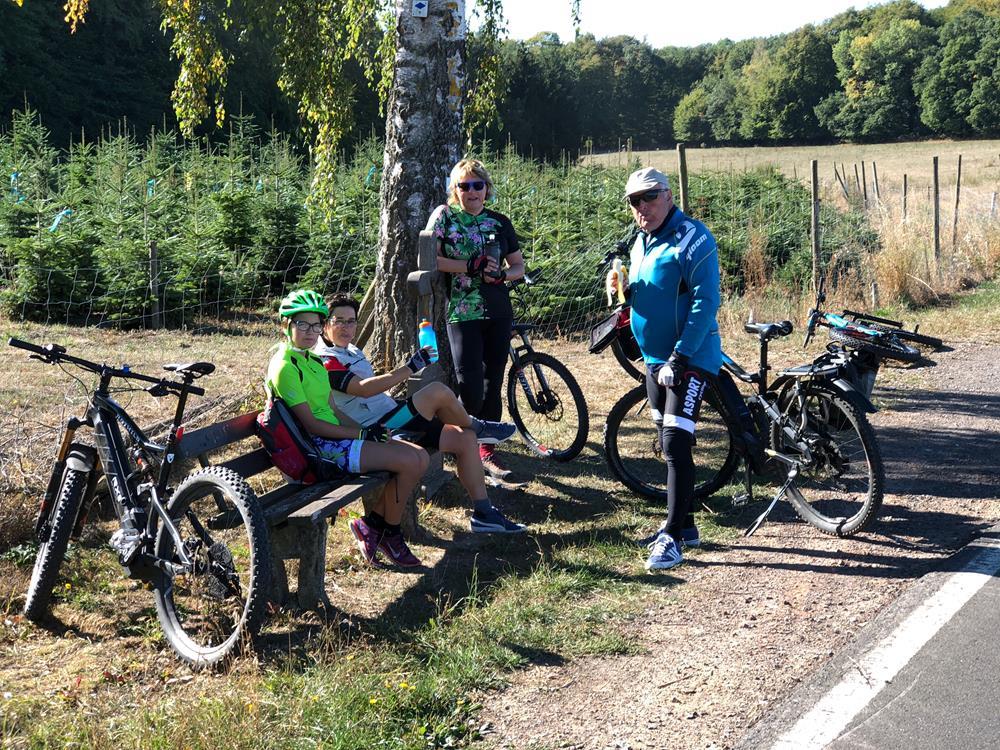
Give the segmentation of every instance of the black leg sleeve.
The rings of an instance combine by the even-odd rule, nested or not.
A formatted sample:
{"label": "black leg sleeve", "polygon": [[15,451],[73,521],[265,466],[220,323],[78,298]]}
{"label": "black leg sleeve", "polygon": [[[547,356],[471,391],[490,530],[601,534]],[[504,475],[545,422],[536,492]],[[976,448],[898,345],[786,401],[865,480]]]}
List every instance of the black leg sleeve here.
{"label": "black leg sleeve", "polygon": [[459,384],[459,394],[463,405],[470,415],[478,417],[483,409],[484,387],[483,338],[482,325],[484,321],[475,320],[447,324],[447,331],[453,358],[456,376]]}
{"label": "black leg sleeve", "polygon": [[681,533],[684,528],[694,525],[692,511],[695,471],[692,453],[692,434],[677,427],[663,427],[661,434],[661,442],[668,469],[667,478],[668,502],[667,533],[677,540],[681,540]]}

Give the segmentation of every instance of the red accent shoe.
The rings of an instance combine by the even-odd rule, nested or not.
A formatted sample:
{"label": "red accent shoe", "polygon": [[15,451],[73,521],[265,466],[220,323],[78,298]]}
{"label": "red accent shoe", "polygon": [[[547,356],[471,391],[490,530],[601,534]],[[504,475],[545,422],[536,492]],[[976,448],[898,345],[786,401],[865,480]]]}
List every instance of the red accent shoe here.
{"label": "red accent shoe", "polygon": [[417,567],[422,565],[421,561],[416,557],[408,547],[401,533],[393,534],[386,532],[378,543],[378,549],[397,565],[404,568]]}
{"label": "red accent shoe", "polygon": [[511,474],[511,470],[505,467],[498,459],[492,445],[488,445],[484,444],[479,446],[481,460],[485,471],[496,479],[502,480],[506,478]]}

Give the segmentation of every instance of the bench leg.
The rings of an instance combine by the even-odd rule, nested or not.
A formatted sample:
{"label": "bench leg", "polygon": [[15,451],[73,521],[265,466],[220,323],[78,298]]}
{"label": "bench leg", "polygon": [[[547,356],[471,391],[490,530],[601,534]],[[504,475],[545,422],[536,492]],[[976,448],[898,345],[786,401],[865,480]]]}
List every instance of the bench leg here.
{"label": "bench leg", "polygon": [[[325,591],[325,565],[327,534],[327,523],[321,522],[311,526],[287,526],[271,529],[272,554],[274,559],[273,596],[278,601],[295,605],[302,610],[312,610],[331,606]],[[299,559],[298,587],[294,597],[289,593],[287,575],[283,562],[288,559]]]}

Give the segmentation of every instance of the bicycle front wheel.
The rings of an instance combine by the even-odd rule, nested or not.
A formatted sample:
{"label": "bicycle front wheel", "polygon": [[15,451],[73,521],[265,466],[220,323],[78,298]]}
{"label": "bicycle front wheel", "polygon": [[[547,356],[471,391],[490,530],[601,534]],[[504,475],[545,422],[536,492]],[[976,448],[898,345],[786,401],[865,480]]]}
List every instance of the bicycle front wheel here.
{"label": "bicycle front wheel", "polygon": [[[864,414],[838,395],[812,385],[805,385],[798,396],[793,390],[784,395],[783,422],[794,429],[795,441],[776,425],[772,427],[772,444],[777,451],[802,461],[802,466],[793,486],[789,489],[788,496],[798,515],[805,521],[824,533],[843,537],[852,535],[862,530],[874,520],[883,499],[884,471],[879,448],[874,431]],[[798,440],[804,441],[809,447],[811,457],[805,457],[793,445]]]}
{"label": "bicycle front wheel", "polygon": [[871,352],[878,355],[908,363],[912,363],[921,359],[922,355],[919,350],[901,341],[893,334],[881,334],[877,336],[869,336],[858,331],[848,331],[832,328],[828,330],[830,338],[847,346]]}
{"label": "bicycle front wheel", "polygon": [[512,365],[507,374],[507,403],[510,416],[528,447],[538,455],[560,461],[568,461],[577,456],[585,445],[589,429],[589,417],[583,392],[566,366],[551,356],[540,352],[531,352],[520,358],[520,367]]}
{"label": "bicycle front wheel", "polygon": [[[605,426],[604,441],[606,460],[613,475],[627,487],[640,496],[665,502],[667,498],[667,469],[662,452],[658,430],[650,414],[645,386],[638,386],[627,393],[612,407]],[[731,428],[718,395],[712,387],[705,392],[695,433],[695,444],[692,451],[695,467],[695,499],[705,499],[730,482],[737,469],[739,458],[733,443]]]}
{"label": "bicycle front wheel", "polygon": [[[65,467],[56,498],[48,512],[48,516],[41,524],[38,541],[40,542],[23,610],[25,617],[36,622],[40,621],[45,615],[71,535],[77,519],[89,477],[89,472]],[[71,451],[84,448],[71,445]]]}
{"label": "bicycle front wheel", "polygon": [[885,333],[889,333],[899,340],[926,347],[937,350],[943,347],[943,340],[939,338],[919,333],[905,329],[870,320],[862,316],[858,316],[854,319],[865,326]]}
{"label": "bicycle front wheel", "polygon": [[270,549],[263,515],[253,491],[237,473],[223,467],[209,467],[190,475],[178,486],[168,506],[168,514],[176,527],[184,553],[191,563],[184,563],[175,539],[164,523],[159,523],[155,543],[156,558],[169,564],[173,572],[165,572],[153,587],[158,617],[168,642],[181,659],[197,669],[215,665],[252,643],[258,634],[264,618],[271,571]]}

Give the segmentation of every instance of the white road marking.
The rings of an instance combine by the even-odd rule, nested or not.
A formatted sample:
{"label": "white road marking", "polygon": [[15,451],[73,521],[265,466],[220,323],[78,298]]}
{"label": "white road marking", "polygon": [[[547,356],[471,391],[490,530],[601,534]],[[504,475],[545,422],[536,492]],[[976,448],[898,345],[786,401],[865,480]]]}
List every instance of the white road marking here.
{"label": "white road marking", "polygon": [[829,691],[789,730],[780,736],[772,746],[772,750],[806,750],[823,748],[838,738],[851,721],[902,669],[910,660],[1000,569],[1000,546],[996,540],[984,539],[971,544],[983,548],[963,569],[951,575],[937,592],[919,606],[888,636],[851,667],[838,684]]}

